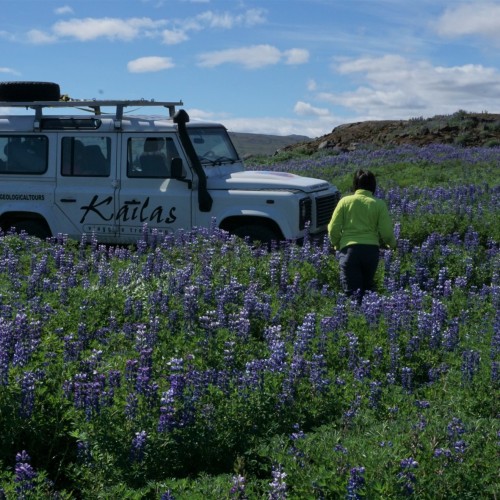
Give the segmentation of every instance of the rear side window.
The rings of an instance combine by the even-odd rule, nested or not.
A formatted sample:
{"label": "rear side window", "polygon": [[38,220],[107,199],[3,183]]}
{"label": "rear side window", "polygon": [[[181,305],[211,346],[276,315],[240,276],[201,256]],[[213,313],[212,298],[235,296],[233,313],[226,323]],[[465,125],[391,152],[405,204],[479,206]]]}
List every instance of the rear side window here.
{"label": "rear side window", "polygon": [[0,173],[15,174],[42,174],[47,170],[48,156],[48,140],[46,136],[40,135],[20,136],[22,135],[8,136],[4,135],[0,137]]}
{"label": "rear side window", "polygon": [[89,136],[79,136],[77,137],[64,137],[62,140],[61,163],[61,172],[63,176],[79,176],[106,177],[110,175],[111,155],[111,140],[109,137]]}

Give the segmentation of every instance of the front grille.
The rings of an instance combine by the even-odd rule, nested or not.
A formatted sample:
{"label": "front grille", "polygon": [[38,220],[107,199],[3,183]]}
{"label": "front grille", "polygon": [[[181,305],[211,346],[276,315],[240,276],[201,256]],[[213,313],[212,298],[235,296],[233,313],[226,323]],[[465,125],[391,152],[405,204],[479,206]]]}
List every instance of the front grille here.
{"label": "front grille", "polygon": [[322,226],[327,225],[330,221],[334,210],[340,198],[339,193],[336,193],[325,196],[315,198],[316,208],[316,225],[318,228]]}

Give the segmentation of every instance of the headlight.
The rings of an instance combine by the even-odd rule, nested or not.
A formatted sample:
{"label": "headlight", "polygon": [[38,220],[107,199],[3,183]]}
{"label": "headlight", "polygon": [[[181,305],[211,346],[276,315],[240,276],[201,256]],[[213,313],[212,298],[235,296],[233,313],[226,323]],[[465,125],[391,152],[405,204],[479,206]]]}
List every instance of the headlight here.
{"label": "headlight", "polygon": [[302,198],[299,203],[299,229],[302,230],[305,228],[306,222],[311,221],[312,213],[312,202],[310,198]]}

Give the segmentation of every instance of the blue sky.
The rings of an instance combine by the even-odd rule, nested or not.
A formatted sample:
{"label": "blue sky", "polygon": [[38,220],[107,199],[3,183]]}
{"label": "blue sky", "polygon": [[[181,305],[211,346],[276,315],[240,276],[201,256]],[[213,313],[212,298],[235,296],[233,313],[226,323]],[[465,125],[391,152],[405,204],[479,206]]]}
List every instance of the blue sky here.
{"label": "blue sky", "polygon": [[341,124],[372,119],[405,119],[453,113],[458,110],[500,112],[500,0],[122,0],[2,0],[0,22],[0,81],[53,81],[60,84],[62,92],[78,99],[130,99],[181,100],[192,118],[222,122],[232,131],[283,135],[296,134],[319,137]]}

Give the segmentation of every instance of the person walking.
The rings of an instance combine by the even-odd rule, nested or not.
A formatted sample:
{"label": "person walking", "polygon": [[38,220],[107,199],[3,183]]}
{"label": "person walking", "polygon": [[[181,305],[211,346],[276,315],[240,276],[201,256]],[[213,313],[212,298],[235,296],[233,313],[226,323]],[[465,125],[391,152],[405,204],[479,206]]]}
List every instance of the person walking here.
{"label": "person walking", "polygon": [[343,197],[336,206],[328,227],[329,238],[335,250],[339,250],[340,277],[344,292],[349,296],[356,295],[360,304],[366,291],[375,289],[374,279],[379,260],[379,249],[381,245],[394,249],[396,245],[393,224],[386,203],[382,200],[374,196],[376,188],[376,178],[372,172],[359,169],[354,173],[353,186],[354,194]]}

